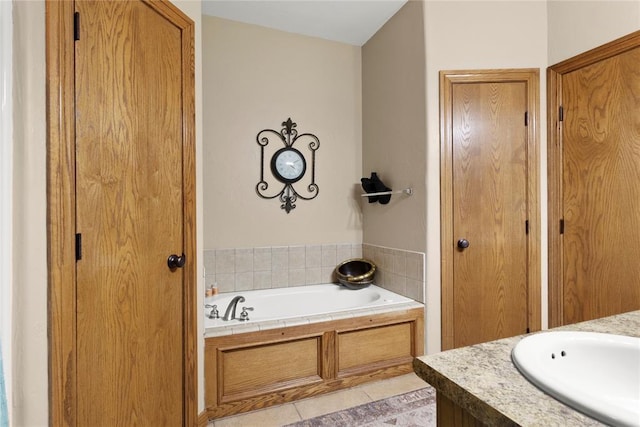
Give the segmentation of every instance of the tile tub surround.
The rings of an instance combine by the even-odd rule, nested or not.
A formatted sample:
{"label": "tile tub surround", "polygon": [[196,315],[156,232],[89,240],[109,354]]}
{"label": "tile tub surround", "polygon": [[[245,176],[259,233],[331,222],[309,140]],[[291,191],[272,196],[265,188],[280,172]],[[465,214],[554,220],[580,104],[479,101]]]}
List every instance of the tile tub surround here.
{"label": "tile tub surround", "polygon": [[364,257],[373,260],[378,268],[374,284],[415,300],[424,304],[424,288],[425,254],[421,253],[366,244],[339,243],[318,245],[217,249],[204,251],[205,283],[206,287],[216,284],[219,292],[231,292],[258,289],[266,289],[326,283],[337,283],[334,272],[335,266],[346,259]]}
{"label": "tile tub surround", "polygon": [[[517,336],[491,342],[447,351],[432,355],[419,357],[414,360],[414,369],[417,375],[436,388],[436,390],[482,422],[489,425],[543,425],[588,426],[602,425],[601,423],[567,406],[541,391],[522,376],[511,361],[511,350],[525,336]],[[640,337],[640,310],[627,313],[555,328],[554,330],[586,331],[617,334]]]}
{"label": "tile tub surround", "polygon": [[419,302],[424,303],[425,275],[425,255],[424,253],[367,244],[362,244],[363,257],[369,259],[375,263],[377,267],[376,277],[374,283],[379,286]]}

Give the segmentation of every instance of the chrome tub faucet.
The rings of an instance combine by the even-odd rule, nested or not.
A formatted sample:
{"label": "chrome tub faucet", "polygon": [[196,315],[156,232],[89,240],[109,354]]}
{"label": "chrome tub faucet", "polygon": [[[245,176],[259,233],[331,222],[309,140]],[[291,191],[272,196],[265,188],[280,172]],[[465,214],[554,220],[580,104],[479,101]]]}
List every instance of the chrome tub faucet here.
{"label": "chrome tub faucet", "polygon": [[245,302],[245,298],[242,296],[235,296],[231,301],[226,309],[224,316],[223,315],[222,320],[227,321],[236,319],[236,312],[237,304],[240,302]]}

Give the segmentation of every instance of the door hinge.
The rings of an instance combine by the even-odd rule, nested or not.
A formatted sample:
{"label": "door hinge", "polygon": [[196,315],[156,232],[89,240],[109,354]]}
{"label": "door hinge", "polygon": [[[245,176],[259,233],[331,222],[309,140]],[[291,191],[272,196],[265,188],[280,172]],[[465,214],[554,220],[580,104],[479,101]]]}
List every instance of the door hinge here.
{"label": "door hinge", "polygon": [[76,247],[75,245],[76,253],[76,261],[81,260],[82,258],[82,237],[81,233],[77,233],[75,236],[75,241]]}
{"label": "door hinge", "polygon": [[525,233],[528,234],[529,234],[529,220],[526,220],[525,223]]}
{"label": "door hinge", "polygon": [[564,111],[563,106],[560,106],[559,109],[559,120],[561,123],[564,119]]}
{"label": "door hinge", "polygon": [[524,125],[527,126],[528,126],[528,112],[525,112],[524,115]]}
{"label": "door hinge", "polygon": [[561,219],[560,222],[560,234],[564,234],[564,219]]}
{"label": "door hinge", "polygon": [[76,41],[80,40],[80,16],[79,12],[75,12],[74,15],[74,40]]}

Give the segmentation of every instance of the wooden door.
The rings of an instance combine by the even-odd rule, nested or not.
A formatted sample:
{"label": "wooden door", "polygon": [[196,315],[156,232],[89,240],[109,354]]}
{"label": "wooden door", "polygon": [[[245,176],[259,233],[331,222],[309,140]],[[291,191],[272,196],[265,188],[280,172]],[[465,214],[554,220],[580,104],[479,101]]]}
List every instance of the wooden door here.
{"label": "wooden door", "polygon": [[561,75],[560,95],[563,118],[560,122],[561,177],[561,224],[550,224],[550,231],[562,239],[562,267],[561,290],[551,293],[560,297],[562,308],[559,323],[568,324],[640,309],[640,44],[633,48],[627,43],[623,52],[595,59],[596,52],[590,53],[592,60],[585,63],[583,55],[580,66]]}
{"label": "wooden door", "polygon": [[442,155],[450,156],[451,183],[450,192],[451,207],[450,234],[443,235],[443,255],[446,250],[451,269],[450,298],[451,306],[442,312],[451,311],[450,317],[442,320],[451,322],[449,342],[442,341],[445,348],[455,348],[525,333],[529,327],[529,259],[528,254],[531,231],[529,203],[529,137],[528,126],[529,90],[527,81],[484,78],[477,81],[450,82],[447,112],[451,149]]}
{"label": "wooden door", "polygon": [[[66,141],[72,149],[74,215],[71,222],[65,214],[59,220],[73,224],[75,231],[74,303],[63,301],[73,314],[57,308],[52,316],[55,325],[72,325],[74,333],[70,347],[63,396],[53,395],[53,423],[87,426],[178,425],[193,424],[195,414],[194,327],[195,244],[193,105],[192,23],[178,10],[167,2],[121,1],[112,2],[75,0],[75,40],[72,59],[64,58],[73,74],[72,99],[66,98],[65,111],[74,111],[67,124],[75,132],[75,139]],[[172,254],[187,256],[184,268],[168,268],[168,257]],[[63,285],[54,281],[54,292],[64,293]],[[61,415],[55,404],[67,407]],[[56,338],[67,336],[63,330]]]}

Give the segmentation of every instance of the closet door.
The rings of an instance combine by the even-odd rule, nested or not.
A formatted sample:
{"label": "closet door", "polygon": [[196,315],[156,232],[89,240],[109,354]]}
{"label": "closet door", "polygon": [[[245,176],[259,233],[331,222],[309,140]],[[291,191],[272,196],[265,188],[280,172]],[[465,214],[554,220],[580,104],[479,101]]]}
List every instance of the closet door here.
{"label": "closet door", "polygon": [[535,168],[537,164],[536,133],[538,71],[527,70],[497,70],[441,71],[442,156],[441,174],[442,270],[442,349],[451,349],[525,333],[539,328],[539,301],[537,265],[537,193]]}
{"label": "closet door", "polygon": [[640,309],[640,65],[640,46],[562,74],[561,101],[563,113],[561,125],[562,145],[562,239],[563,274],[561,296],[562,302],[561,324],[573,323]]}
{"label": "closet door", "polygon": [[[75,1],[80,35],[75,43],[76,231],[82,240],[76,267],[76,346],[77,426],[128,426],[133,425],[178,426],[184,423],[185,292],[184,253],[189,253],[186,262],[191,263],[195,254],[185,249],[185,171],[183,167],[185,120],[183,109],[183,31],[151,4],[140,1]],[[173,269],[168,264],[168,257],[176,255]]]}

